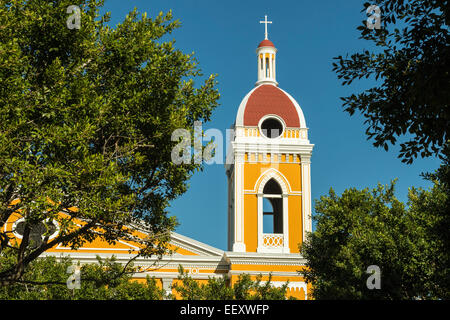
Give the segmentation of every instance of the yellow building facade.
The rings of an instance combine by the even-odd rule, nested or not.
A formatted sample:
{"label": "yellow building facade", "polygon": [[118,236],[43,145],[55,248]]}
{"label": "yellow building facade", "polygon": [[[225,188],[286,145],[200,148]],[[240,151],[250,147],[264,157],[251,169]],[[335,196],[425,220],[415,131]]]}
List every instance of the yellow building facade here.
{"label": "yellow building facade", "polygon": [[[233,284],[240,275],[245,273],[254,278],[261,274],[265,281],[272,275],[272,285],[280,286],[289,280],[288,295],[301,299],[308,299],[309,287],[299,272],[304,268],[305,261],[299,251],[299,246],[304,240],[307,232],[311,232],[311,197],[310,162],[313,146],[308,139],[308,131],[302,110],[297,102],[287,93],[278,87],[276,79],[276,48],[267,36],[256,49],[257,67],[257,85],[244,97],[237,110],[236,120],[232,127],[234,133],[227,150],[225,169],[228,185],[228,249],[224,251],[176,233],[172,233],[170,245],[176,253],[160,258],[137,258],[133,263],[142,270],[134,275],[134,279],[145,279],[147,275],[155,277],[163,288],[171,292],[171,287],[177,280],[180,265],[196,280],[202,282],[211,277],[228,276]],[[103,258],[116,256],[117,261],[126,264],[139,250],[139,246],[122,240],[112,244],[97,239],[75,251],[70,248],[58,245],[47,251],[45,255],[67,255],[82,263],[95,263],[97,255]],[[3,226],[4,231],[15,231],[22,218],[18,212]],[[15,232],[16,239],[20,243],[21,235]]]}

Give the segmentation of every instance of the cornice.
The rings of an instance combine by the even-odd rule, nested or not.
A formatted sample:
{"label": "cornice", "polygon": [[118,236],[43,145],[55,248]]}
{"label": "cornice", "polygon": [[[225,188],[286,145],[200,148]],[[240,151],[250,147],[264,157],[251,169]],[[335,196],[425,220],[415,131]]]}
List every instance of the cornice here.
{"label": "cornice", "polygon": [[232,265],[235,264],[262,265],[280,265],[297,266],[301,266],[306,264],[306,259],[299,254],[291,254],[269,253],[259,253],[247,252],[243,253],[233,252],[228,251],[224,253],[224,259]]}

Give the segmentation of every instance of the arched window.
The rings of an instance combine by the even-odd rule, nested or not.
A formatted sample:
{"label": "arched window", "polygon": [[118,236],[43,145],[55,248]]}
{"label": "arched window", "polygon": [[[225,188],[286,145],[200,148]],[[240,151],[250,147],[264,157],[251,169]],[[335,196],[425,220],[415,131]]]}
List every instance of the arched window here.
{"label": "arched window", "polygon": [[263,180],[258,188],[257,198],[258,222],[258,243],[257,252],[274,253],[290,253],[289,244],[289,238],[288,195],[289,197],[288,189],[283,182],[283,178],[273,170],[270,170],[264,174]]}
{"label": "arched window", "polygon": [[264,187],[263,192],[263,233],[283,233],[283,203],[281,195],[282,193],[281,187],[279,185],[274,179],[270,179]]}

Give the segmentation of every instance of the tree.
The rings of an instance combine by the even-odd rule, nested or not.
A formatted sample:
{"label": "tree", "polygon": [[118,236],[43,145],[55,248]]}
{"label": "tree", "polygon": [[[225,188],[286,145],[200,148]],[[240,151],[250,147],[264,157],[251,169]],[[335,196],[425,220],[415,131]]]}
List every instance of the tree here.
{"label": "tree", "polygon": [[[132,264],[124,266],[116,262],[114,258],[103,260],[98,257],[98,263],[92,264],[76,265],[80,270],[79,288],[68,289],[67,283],[70,275],[67,271],[70,266],[74,266],[72,259],[68,257],[58,259],[52,255],[34,260],[27,267],[21,280],[7,286],[0,287],[0,300],[118,300],[160,300],[167,296],[164,291],[158,287],[154,278],[147,277],[144,283],[132,280],[132,274],[138,271]],[[5,257],[0,257],[1,267],[9,262]]]}
{"label": "tree", "polygon": [[231,285],[230,281],[227,277],[219,278],[209,278],[205,284],[202,284],[190,277],[180,265],[179,270],[180,274],[178,278],[181,282],[173,284],[173,289],[177,292],[183,300],[285,300],[288,284],[287,282],[279,288],[275,287],[271,284],[271,274],[269,280],[263,284],[261,280],[262,276],[257,276],[256,280],[252,280],[248,274],[241,274],[235,283]]}
{"label": "tree", "polygon": [[342,85],[350,85],[355,79],[374,77],[378,85],[360,93],[341,98],[346,112],[352,115],[358,110],[365,118],[367,139],[374,139],[374,147],[384,147],[387,151],[390,144],[395,145],[398,138],[407,136],[411,139],[400,144],[399,158],[404,162],[411,163],[419,155],[423,157],[434,155],[442,156],[443,147],[450,142],[450,93],[448,89],[450,85],[450,65],[449,26],[450,16],[448,0],[407,0],[403,1],[389,0],[375,0],[365,4],[364,13],[370,5],[377,5],[380,10],[381,28],[368,28],[365,21],[358,28],[361,32],[361,38],[373,43],[376,48],[372,51],[367,50],[344,57],[340,56],[334,58],[333,69],[343,81]]}
{"label": "tree", "polygon": [[[380,185],[371,191],[367,190],[347,189],[339,198],[331,188],[328,196],[322,196],[315,206],[317,226],[316,231],[309,235],[301,250],[307,261],[306,280],[312,284],[314,299],[446,299],[450,297],[449,275],[448,252],[445,248],[445,240],[434,232],[437,226],[441,226],[446,216],[441,214],[445,209],[449,196],[437,181],[431,190],[410,188],[408,207],[394,197],[394,182],[389,186]],[[369,289],[367,285],[368,278],[372,275],[366,273],[368,266],[377,265],[381,272],[380,279],[381,289]]]}
{"label": "tree", "polygon": [[443,155],[444,154],[443,160],[441,166],[433,173],[422,174],[425,178],[435,183],[441,192],[442,197],[441,201],[430,201],[425,197],[415,202],[417,205],[416,210],[428,212],[432,211],[437,218],[437,222],[431,226],[430,233],[436,241],[434,243],[439,244],[440,250],[437,252],[439,264],[436,265],[435,282],[439,283],[442,288],[447,291],[447,299],[450,291],[450,204],[450,144],[444,147]]}
{"label": "tree", "polygon": [[[70,0],[50,1],[0,0],[0,228],[17,211],[24,219],[20,226],[22,237],[20,245],[11,245],[11,232],[0,231],[0,255],[7,249],[15,252],[14,262],[8,269],[0,271],[0,284],[9,284],[20,279],[26,267],[42,253],[59,243],[75,249],[97,237],[112,242],[120,239],[140,243],[140,255],[162,255],[177,220],[166,215],[169,202],[185,192],[189,177],[202,166],[196,163],[176,165],[171,160],[171,152],[177,141],[171,141],[172,132],[179,127],[193,131],[194,121],[208,121],[219,97],[214,76],[207,78],[202,86],[197,87],[193,81],[203,76],[194,57],[174,48],[174,42],[162,39],[179,26],[179,21],[173,21],[171,12],[160,13],[154,20],[134,10],[114,29],[108,26],[109,14],[99,16],[99,9],[104,2],[99,0]],[[72,21],[77,10],[76,5],[80,11],[79,30]],[[134,230],[144,231],[148,236],[140,239],[133,234]],[[50,240],[50,235],[55,229],[55,222],[59,228],[59,234]],[[72,15],[67,13],[70,5]]]}
{"label": "tree", "polygon": [[[22,278],[10,285],[0,287],[0,300],[129,300],[151,300],[176,299],[175,295],[170,294],[159,288],[154,278],[146,277],[145,282],[138,282],[131,277],[141,271],[131,263],[125,266],[117,262],[114,256],[110,259],[103,260],[97,256],[98,263],[78,265],[69,257],[45,256],[32,261],[27,267]],[[180,283],[173,286],[183,300],[286,300],[287,283],[279,288],[273,287],[270,279],[262,285],[260,276],[254,282],[248,274],[242,275],[234,285],[230,286],[227,278],[210,278],[206,284],[200,284],[192,278],[180,267]],[[73,269],[68,274],[68,268],[72,266],[79,268],[79,288],[69,289],[67,285],[68,279],[72,273]],[[0,256],[0,270],[11,264],[14,259],[13,252],[9,251],[9,255]]]}

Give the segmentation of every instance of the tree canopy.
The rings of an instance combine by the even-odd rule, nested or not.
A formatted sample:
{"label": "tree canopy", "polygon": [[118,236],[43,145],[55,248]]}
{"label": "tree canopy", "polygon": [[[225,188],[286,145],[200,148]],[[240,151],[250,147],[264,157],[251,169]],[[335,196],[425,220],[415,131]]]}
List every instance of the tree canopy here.
{"label": "tree canopy", "polygon": [[[132,280],[132,275],[139,270],[131,263],[126,266],[117,263],[114,256],[110,259],[101,260],[98,256],[97,263],[83,264],[76,263],[69,257],[58,258],[54,256],[39,257],[29,264],[20,280],[9,285],[0,287],[0,300],[160,300],[166,297],[166,292],[158,286],[156,279],[147,276],[143,282]],[[9,254],[0,257],[1,267],[9,265],[13,262],[14,256]],[[73,288],[68,287],[69,278],[74,272],[77,267],[79,271],[79,279],[73,279]],[[77,288],[75,281],[79,281]]]}
{"label": "tree canopy", "polygon": [[[68,256],[59,258],[55,256],[46,256],[35,260],[28,265],[22,278],[18,281],[7,286],[0,287],[0,300],[137,300],[154,300],[171,299],[194,300],[286,300],[287,283],[279,288],[272,286],[271,279],[263,284],[260,277],[253,281],[248,274],[241,275],[237,281],[232,285],[227,277],[209,278],[203,285],[193,279],[180,267],[179,282],[173,284],[174,294],[165,291],[155,278],[147,276],[144,281],[137,281],[132,277],[142,271],[131,263],[125,266],[117,262],[114,256],[110,259],[97,258],[97,263],[82,264],[76,263]],[[79,287],[70,288],[66,285],[70,282],[68,270],[74,266],[79,270]],[[0,271],[13,263],[14,255],[9,254],[0,256]]]}
{"label": "tree canopy", "polygon": [[262,276],[257,276],[255,280],[252,280],[249,274],[241,274],[235,283],[231,284],[227,277],[213,278],[209,278],[207,282],[203,284],[191,278],[180,265],[179,272],[179,278],[180,282],[173,285],[173,289],[178,293],[181,299],[186,300],[286,300],[286,295],[288,286],[288,282],[279,288],[273,286],[271,280],[272,276],[270,274],[267,282],[262,282]]}
{"label": "tree canopy", "polygon": [[410,139],[400,143],[399,157],[403,162],[410,163],[419,155],[425,157],[435,155],[442,156],[443,146],[450,142],[450,73],[450,41],[449,28],[450,16],[448,0],[376,0],[364,4],[364,13],[370,5],[377,5],[380,10],[380,28],[367,28],[365,19],[359,28],[362,39],[368,41],[374,46],[374,50],[364,50],[360,52],[334,58],[333,69],[337,74],[343,85],[349,85],[355,80],[366,78],[375,79],[377,85],[360,93],[341,98],[346,112],[352,115],[358,111],[365,117],[367,139],[373,139],[375,147],[384,147],[387,151],[390,144],[394,145],[400,137]]}
{"label": "tree canopy", "polygon": [[[166,214],[169,202],[185,192],[189,177],[202,166],[196,163],[176,165],[171,160],[171,150],[177,142],[171,141],[172,132],[179,127],[192,131],[194,121],[208,122],[219,98],[214,75],[204,78],[192,54],[186,54],[175,48],[175,40],[166,39],[180,24],[170,12],[150,18],[133,10],[114,29],[108,25],[110,13],[100,16],[99,11],[104,1],[96,0],[70,0],[52,1],[0,0],[0,226],[4,225],[15,211],[25,219],[21,225],[22,240],[20,246],[11,245],[12,232],[0,231],[0,254],[7,249],[15,251],[15,263],[0,272],[0,283],[8,283],[21,277],[26,266],[43,252],[60,243],[75,249],[97,237],[113,242],[119,239],[137,241],[142,245],[141,255],[161,254],[167,250],[166,243],[177,221]],[[69,28],[69,20],[73,18],[68,12],[68,6],[77,6],[80,10],[79,28]],[[144,231],[149,236],[141,240],[132,234],[133,229]],[[58,236],[49,239],[56,223],[58,227]],[[36,237],[36,230],[41,230],[40,236]],[[75,220],[82,222],[77,226]]]}
{"label": "tree canopy", "polygon": [[[312,283],[314,299],[446,299],[450,298],[448,251],[445,240],[437,229],[448,225],[448,214],[446,205],[449,197],[442,184],[436,181],[433,187],[429,190],[410,188],[408,207],[394,196],[394,183],[388,186],[379,185],[373,190],[346,189],[340,197],[331,189],[328,196],[322,196],[316,203],[316,231],[310,234],[300,250],[307,260],[307,269],[304,274],[308,282]],[[369,289],[366,282],[370,275],[365,272],[372,265],[379,266],[381,289]]]}

